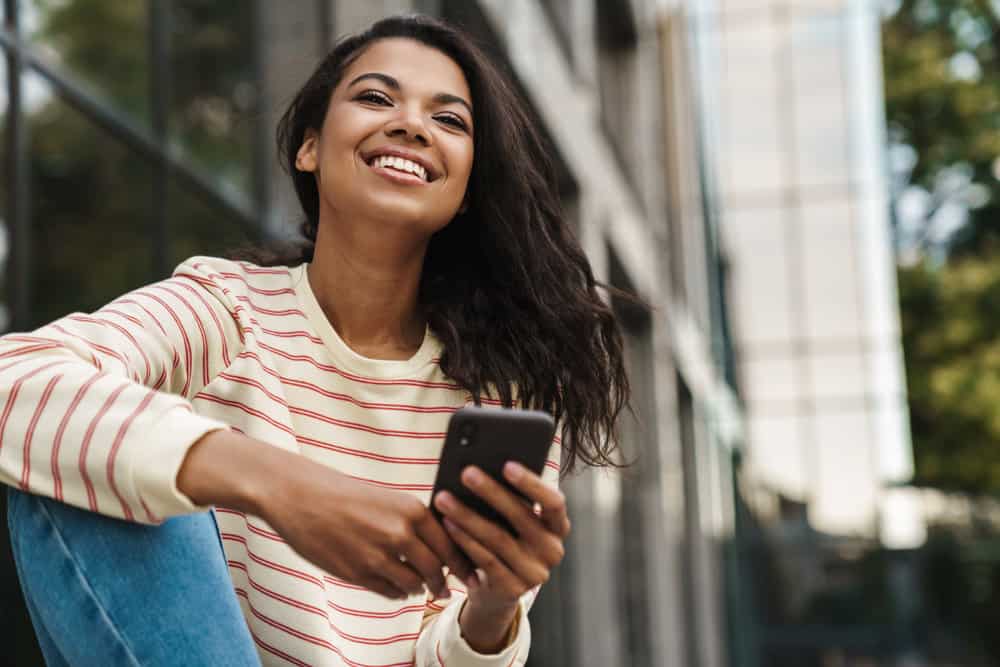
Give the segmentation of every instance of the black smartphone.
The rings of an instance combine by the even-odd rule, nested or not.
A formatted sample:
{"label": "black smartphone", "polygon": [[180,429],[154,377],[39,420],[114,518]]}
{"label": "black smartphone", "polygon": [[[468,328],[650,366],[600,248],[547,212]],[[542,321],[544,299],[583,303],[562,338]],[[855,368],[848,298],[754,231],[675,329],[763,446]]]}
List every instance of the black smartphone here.
{"label": "black smartphone", "polygon": [[433,499],[439,491],[447,490],[469,507],[488,519],[515,533],[509,522],[491,506],[474,494],[461,482],[461,473],[467,466],[474,465],[515,493],[522,495],[507,482],[501,470],[507,461],[516,461],[535,473],[541,475],[554,437],[555,424],[551,415],[543,411],[467,406],[456,411],[450,419],[439,467],[431,498],[431,508],[440,521],[441,515],[434,505]]}

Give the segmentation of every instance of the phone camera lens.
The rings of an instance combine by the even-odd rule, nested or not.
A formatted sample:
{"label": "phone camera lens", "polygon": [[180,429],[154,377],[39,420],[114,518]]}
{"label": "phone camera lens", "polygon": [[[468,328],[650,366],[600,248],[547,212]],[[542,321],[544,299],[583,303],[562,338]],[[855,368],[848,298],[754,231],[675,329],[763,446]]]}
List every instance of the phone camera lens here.
{"label": "phone camera lens", "polygon": [[468,437],[472,437],[475,433],[475,423],[468,422],[463,424],[461,428],[461,435]]}

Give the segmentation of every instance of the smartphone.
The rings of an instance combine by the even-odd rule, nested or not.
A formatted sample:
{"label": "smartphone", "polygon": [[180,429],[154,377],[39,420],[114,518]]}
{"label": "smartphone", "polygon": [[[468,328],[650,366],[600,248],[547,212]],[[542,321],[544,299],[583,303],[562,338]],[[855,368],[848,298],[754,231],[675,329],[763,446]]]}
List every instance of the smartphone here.
{"label": "smartphone", "polygon": [[461,473],[467,466],[474,465],[518,495],[523,495],[508,483],[501,472],[507,461],[515,461],[541,476],[553,440],[555,424],[551,415],[543,411],[472,406],[466,406],[456,411],[450,419],[439,467],[431,498],[431,509],[440,521],[441,515],[434,505],[433,499],[439,491],[447,490],[467,506],[514,534],[515,530],[505,518],[491,506],[474,494],[461,482]]}

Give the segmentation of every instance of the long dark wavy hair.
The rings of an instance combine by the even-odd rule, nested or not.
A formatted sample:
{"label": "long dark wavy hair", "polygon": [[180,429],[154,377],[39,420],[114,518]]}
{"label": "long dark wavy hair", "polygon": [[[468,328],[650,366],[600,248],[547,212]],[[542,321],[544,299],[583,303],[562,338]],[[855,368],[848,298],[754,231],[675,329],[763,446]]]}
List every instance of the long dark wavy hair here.
{"label": "long dark wavy hair", "polygon": [[591,267],[562,212],[556,189],[556,174],[540,136],[512,84],[466,34],[446,23],[422,15],[382,19],[364,32],[342,39],[320,64],[290,104],[277,126],[277,144],[284,167],[289,173],[306,217],[300,228],[304,242],[243,250],[236,255],[263,265],[296,265],[312,260],[319,219],[319,193],[314,175],[295,169],[296,155],[308,129],[320,131],[332,92],[351,63],[377,39],[410,38],[445,53],[461,67],[470,88],[474,113],[474,158],[464,210],[429,240],[418,296],[430,328],[442,342],[441,370],[470,393],[476,403],[492,393],[509,407],[516,399],[521,407],[545,410],[562,422],[563,472],[569,472],[580,462],[593,466],[618,465],[616,419],[628,404],[629,386],[624,366],[622,336],[612,309],[599,295]]}

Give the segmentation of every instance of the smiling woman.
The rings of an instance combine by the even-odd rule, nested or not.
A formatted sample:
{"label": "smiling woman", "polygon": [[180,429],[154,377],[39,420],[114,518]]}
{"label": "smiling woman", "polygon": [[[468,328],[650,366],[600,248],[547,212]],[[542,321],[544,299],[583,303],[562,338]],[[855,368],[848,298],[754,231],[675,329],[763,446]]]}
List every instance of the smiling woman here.
{"label": "smiling woman", "polygon": [[[74,314],[29,333],[0,337],[0,396],[7,404],[0,426],[0,480],[11,487],[10,520],[19,575],[48,664],[195,664],[430,665],[507,667],[525,662],[531,638],[526,615],[536,593],[562,559],[569,521],[557,478],[576,464],[612,465],[616,418],[628,399],[618,325],[560,211],[547,155],[511,85],[462,33],[428,18],[391,18],[337,44],[296,96],[278,127],[279,148],[305,213],[299,244],[244,249],[238,259],[195,257],[181,264],[171,278],[123,296],[90,315]],[[516,528],[514,535],[470,510],[451,494],[430,495],[450,414],[470,402],[545,410],[561,423],[542,477],[508,463],[505,479],[533,502],[524,501],[473,467],[464,471],[463,482]]]}

